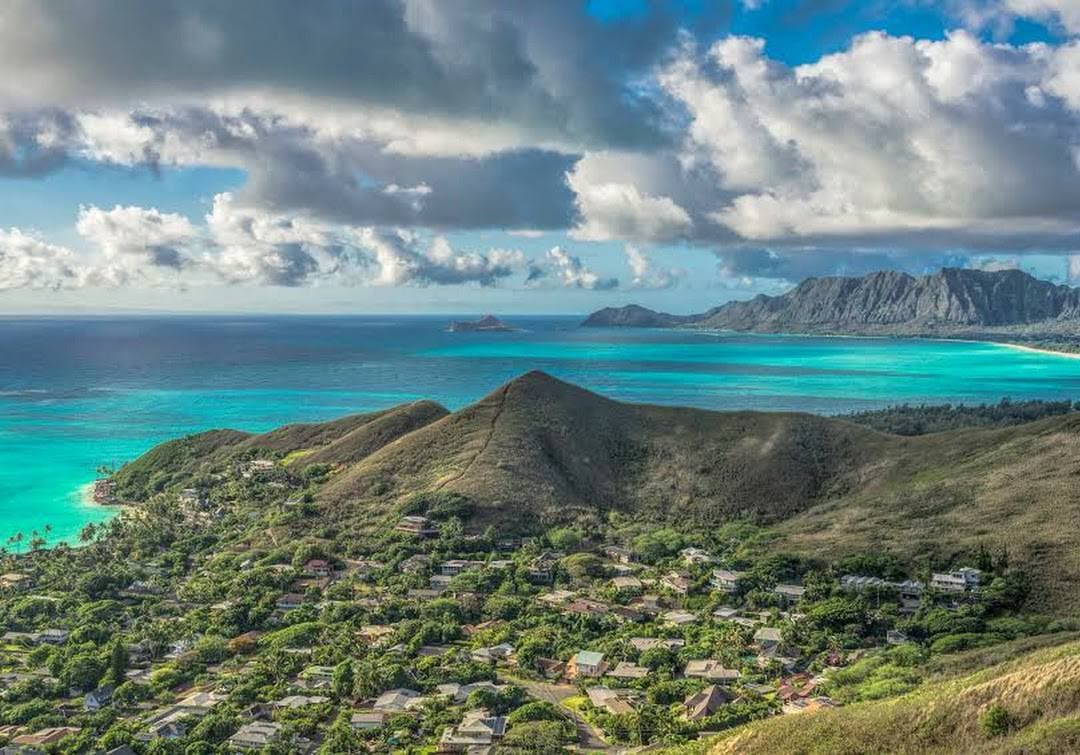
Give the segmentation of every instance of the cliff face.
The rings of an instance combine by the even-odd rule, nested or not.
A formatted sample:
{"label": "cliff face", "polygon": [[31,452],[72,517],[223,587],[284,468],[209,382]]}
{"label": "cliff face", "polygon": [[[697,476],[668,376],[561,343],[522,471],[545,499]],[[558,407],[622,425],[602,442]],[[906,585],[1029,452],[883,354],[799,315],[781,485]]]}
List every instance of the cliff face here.
{"label": "cliff face", "polygon": [[1043,281],[1017,270],[989,272],[948,267],[932,275],[917,277],[891,270],[856,278],[835,277],[807,279],[785,294],[773,297],[762,295],[746,302],[731,302],[698,316],[678,317],[643,310],[649,317],[636,313],[615,317],[631,309],[603,310],[590,317],[585,324],[667,326],[687,324],[708,328],[765,332],[769,331],[864,333],[907,335],[962,332],[996,328],[1043,327],[1060,331],[1063,326],[1080,327],[1080,290]]}
{"label": "cliff face", "polygon": [[735,302],[722,306],[700,322],[707,327],[757,330],[800,325],[845,329],[855,326],[907,326],[946,327],[1027,325],[1049,321],[1080,318],[1080,291],[1039,280],[1018,270],[994,272],[947,268],[933,275],[918,277],[896,272],[881,272],[858,278],[810,278],[780,297],[760,296],[748,302]]}

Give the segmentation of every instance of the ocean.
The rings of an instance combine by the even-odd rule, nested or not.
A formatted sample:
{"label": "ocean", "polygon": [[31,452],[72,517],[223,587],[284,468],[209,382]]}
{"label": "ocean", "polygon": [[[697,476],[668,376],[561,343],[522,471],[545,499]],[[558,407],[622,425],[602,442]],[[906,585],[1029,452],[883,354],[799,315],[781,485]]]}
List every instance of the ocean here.
{"label": "ocean", "polygon": [[81,493],[101,465],[119,465],[164,440],[220,426],[259,432],[288,422],[321,420],[423,398],[435,399],[453,410],[469,404],[518,374],[536,368],[621,400],[719,409],[797,410],[832,414],[899,403],[995,402],[1002,398],[1080,398],[1080,360],[983,343],[877,339],[742,335],[676,331],[578,328],[579,317],[506,317],[519,331],[511,333],[447,333],[448,317],[253,317],[0,318],[0,546],[15,533],[24,533],[23,549],[32,532],[51,527],[50,542],[74,542],[85,523],[109,518],[113,511],[84,501]]}

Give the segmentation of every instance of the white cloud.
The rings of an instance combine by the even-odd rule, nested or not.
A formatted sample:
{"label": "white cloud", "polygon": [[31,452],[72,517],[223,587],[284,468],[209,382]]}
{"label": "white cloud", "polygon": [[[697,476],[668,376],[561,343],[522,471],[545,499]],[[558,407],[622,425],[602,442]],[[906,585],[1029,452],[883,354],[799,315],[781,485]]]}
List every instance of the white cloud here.
{"label": "white cloud", "polygon": [[489,286],[524,269],[526,262],[525,256],[520,251],[494,249],[484,253],[455,251],[445,237],[437,236],[424,248],[423,243],[412,234],[404,231],[388,232],[370,228],[356,230],[357,243],[373,253],[378,272],[371,281],[375,285],[391,286],[440,284],[445,285],[472,283]]}
{"label": "white cloud", "polygon": [[539,263],[534,263],[530,270],[529,282],[537,282],[552,278],[562,287],[592,290],[611,290],[618,287],[619,283],[618,279],[613,277],[604,277],[592,270],[577,256],[570,254],[559,246],[555,246],[547,252],[545,259]]}
{"label": "white cloud", "polygon": [[[1061,99],[1068,84],[1054,84],[1056,52],[1043,45],[1020,47],[983,44],[963,31],[940,41],[918,41],[873,32],[856,38],[850,49],[792,69],[766,58],[761,40],[729,37],[715,44],[704,61],[688,49],[660,75],[663,87],[684,104],[691,118],[683,151],[684,164],[713,172],[719,185],[709,217],[746,239],[778,242],[853,239],[861,243],[995,244],[1070,243],[1080,230],[1076,217],[1080,175],[1071,156],[1080,132],[1080,121]],[[1033,87],[1052,96],[1033,97]]]}
{"label": "white cloud", "polygon": [[37,236],[15,228],[5,230],[0,228],[0,290],[27,289],[58,289],[80,286],[83,273],[77,255],[69,249],[48,243]]}
{"label": "white cloud", "polygon": [[628,244],[623,249],[632,274],[631,286],[635,288],[660,289],[669,288],[675,285],[679,280],[685,276],[685,270],[674,268],[657,268],[650,257],[634,245]]}
{"label": "white cloud", "polygon": [[1005,0],[1004,5],[1005,10],[1015,15],[1034,19],[1042,22],[1059,23],[1068,31],[1072,33],[1080,33],[1080,4],[1075,0]]}
{"label": "white cloud", "polygon": [[582,223],[571,231],[571,237],[581,240],[599,241],[614,239],[640,239],[658,241],[668,241],[689,235],[692,223],[689,214],[669,197],[644,194],[633,184],[613,182],[590,184],[583,173],[576,169],[567,175],[568,184],[575,193]]}
{"label": "white cloud", "polygon": [[196,231],[188,219],[176,213],[162,213],[158,209],[116,205],[111,211],[94,206],[80,206],[76,226],[78,234],[101,250],[105,256],[103,262],[93,270],[92,281],[104,285],[123,285],[133,281],[149,285],[160,285],[173,281],[180,272],[191,265],[191,246],[196,240]]}

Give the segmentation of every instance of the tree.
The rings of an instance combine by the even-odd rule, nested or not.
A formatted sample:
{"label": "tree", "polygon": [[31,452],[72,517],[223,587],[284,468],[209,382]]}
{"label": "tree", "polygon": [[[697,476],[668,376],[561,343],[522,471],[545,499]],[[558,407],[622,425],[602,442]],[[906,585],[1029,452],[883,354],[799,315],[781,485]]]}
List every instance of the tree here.
{"label": "tree", "polygon": [[338,701],[351,698],[355,680],[354,670],[350,660],[345,660],[335,668],[332,679],[332,688],[334,696]]}
{"label": "tree", "polygon": [[111,644],[110,649],[110,653],[109,672],[113,683],[118,684],[122,683],[125,679],[125,674],[128,667],[128,655],[126,647],[120,638],[115,638]]}
{"label": "tree", "polygon": [[61,682],[70,688],[82,691],[88,691],[96,688],[105,671],[103,664],[97,656],[89,652],[78,652],[69,659],[64,665],[59,676]]}
{"label": "tree", "polygon": [[566,752],[566,746],[573,738],[571,733],[572,727],[568,722],[544,721],[520,723],[508,730],[496,749],[497,755],[519,755],[526,753],[537,755],[553,755]]}

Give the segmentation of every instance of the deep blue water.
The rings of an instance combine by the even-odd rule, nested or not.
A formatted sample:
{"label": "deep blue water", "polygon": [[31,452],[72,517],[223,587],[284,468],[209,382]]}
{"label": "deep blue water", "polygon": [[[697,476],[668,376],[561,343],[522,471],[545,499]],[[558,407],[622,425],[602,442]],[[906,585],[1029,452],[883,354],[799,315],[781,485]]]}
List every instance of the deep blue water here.
{"label": "deep blue water", "polygon": [[726,335],[673,331],[578,329],[578,318],[506,318],[520,333],[450,334],[443,329],[449,317],[383,317],[10,318],[0,320],[0,544],[13,532],[53,527],[56,538],[72,539],[84,523],[107,516],[108,512],[80,501],[77,490],[94,478],[98,464],[122,464],[161,440],[217,426],[261,431],[291,421],[324,419],[431,397],[453,410],[477,399],[518,374],[537,368],[621,400],[728,409],[796,410],[835,413],[902,402],[980,402],[1011,398],[1080,398],[1080,360],[1015,350],[991,344],[906,340]]}

